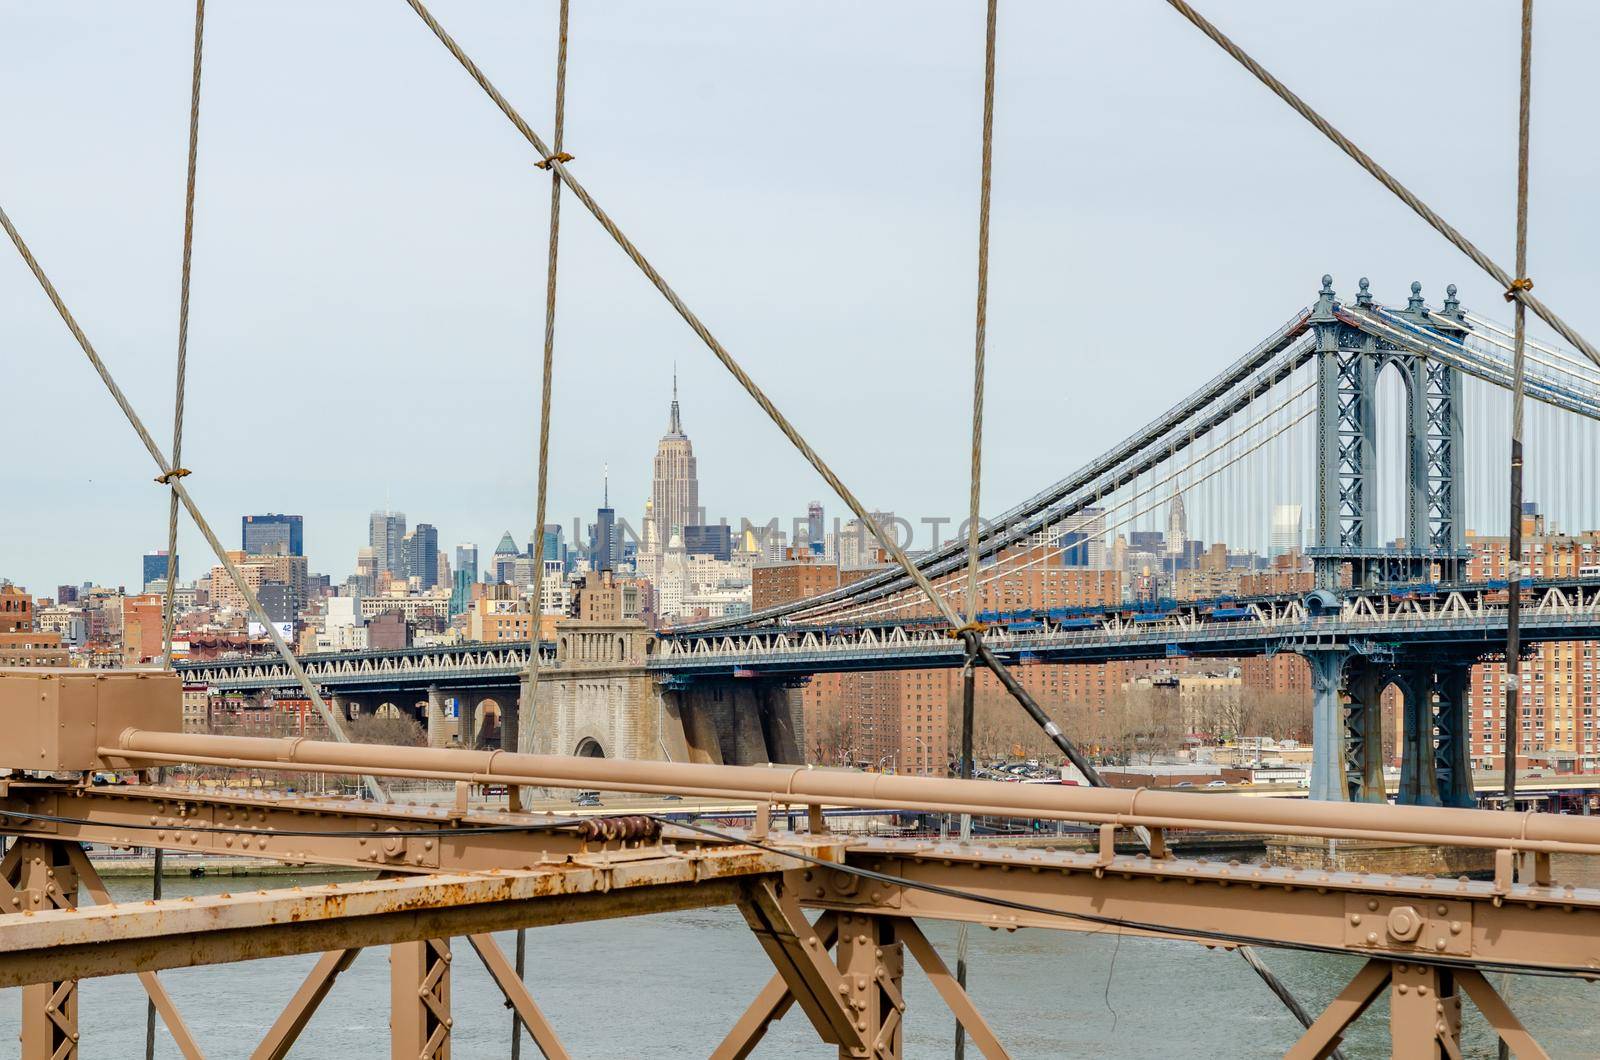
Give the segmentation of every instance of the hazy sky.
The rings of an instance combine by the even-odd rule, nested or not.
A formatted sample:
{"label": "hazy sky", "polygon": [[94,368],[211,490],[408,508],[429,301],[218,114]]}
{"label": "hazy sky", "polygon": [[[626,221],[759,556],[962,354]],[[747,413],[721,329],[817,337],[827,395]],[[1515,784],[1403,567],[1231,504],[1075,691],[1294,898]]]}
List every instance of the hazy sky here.
{"label": "hazy sky", "polygon": [[[261,3],[213,0],[208,10],[186,446],[192,493],[232,548],[243,512],[301,512],[312,567],[343,578],[366,539],[368,513],[387,504],[487,552],[506,528],[525,542],[532,524],[548,183],[529,148],[400,0]],[[982,3],[575,2],[572,16],[567,135],[575,172],[867,503],[916,517],[965,509],[983,29]],[[1193,389],[1311,300],[1325,270],[1348,297],[1364,273],[1380,299],[1398,303],[1413,278],[1435,304],[1453,280],[1469,308],[1506,315],[1492,284],[1163,3],[1001,2],[984,502],[996,511],[1062,476]],[[164,447],[169,443],[193,3],[0,1],[0,198]],[[1514,2],[1295,4],[1211,0],[1201,8],[1507,267],[1511,264],[1517,13]],[[843,508],[570,195],[563,211],[551,516],[592,515],[609,462],[613,505],[638,524],[675,364],[710,515],[793,515],[819,497],[833,517]],[[0,388],[6,413],[0,572],[43,595],[65,580],[136,585],[143,551],[165,546],[166,499],[147,457],[18,257],[0,244]],[[1593,338],[1600,147],[1594,134],[1600,6],[1545,0],[1538,6],[1530,271],[1548,303]],[[433,11],[538,129],[550,130],[556,3],[436,0]],[[180,540],[190,578],[212,562],[192,528]]]}

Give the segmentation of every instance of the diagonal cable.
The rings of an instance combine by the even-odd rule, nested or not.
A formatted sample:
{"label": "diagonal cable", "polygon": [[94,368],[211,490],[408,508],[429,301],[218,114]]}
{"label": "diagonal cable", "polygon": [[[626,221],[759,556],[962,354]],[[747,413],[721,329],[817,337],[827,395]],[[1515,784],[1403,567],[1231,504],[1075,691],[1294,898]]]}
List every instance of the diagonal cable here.
{"label": "diagonal cable", "polygon": [[1600,366],[1600,352],[1530,292],[1531,284],[1521,275],[1515,279],[1310,106],[1184,0],[1166,0],[1170,5],[1239,63],[1489,275],[1505,290],[1507,298],[1532,310],[1558,333],[1595,363]]}
{"label": "diagonal cable", "polygon": [[[301,664],[268,616],[257,597],[203,515],[169,462],[52,283],[4,210],[0,206],[0,224],[39,283],[160,471],[157,482],[169,485],[215,554],[246,603],[253,617],[264,626],[270,638],[336,740],[348,743],[349,739],[336,715],[330,710]],[[390,802],[387,792],[374,777],[364,776],[363,781],[370,795],[378,802]]]}
{"label": "diagonal cable", "polygon": [[840,479],[713,334],[558,158],[553,157],[544,140],[537,134],[430,13],[421,0],[405,0],[528,142],[550,163],[550,167],[732,375],[864,525],[872,526],[886,551],[928,595],[953,627],[962,624],[955,611],[935,592],[930,581],[911,561],[891,532],[877,526],[866,507]]}

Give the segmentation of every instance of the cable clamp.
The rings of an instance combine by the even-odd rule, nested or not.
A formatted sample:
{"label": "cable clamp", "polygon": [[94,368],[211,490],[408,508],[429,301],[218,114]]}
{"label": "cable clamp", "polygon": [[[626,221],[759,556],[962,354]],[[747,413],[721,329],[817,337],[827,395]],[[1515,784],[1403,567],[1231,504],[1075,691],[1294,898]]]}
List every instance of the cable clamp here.
{"label": "cable clamp", "polygon": [[536,168],[547,170],[551,168],[553,163],[566,163],[574,160],[574,155],[564,151],[560,151],[534,164]]}
{"label": "cable clamp", "polygon": [[172,484],[173,480],[189,476],[191,472],[188,468],[177,467],[158,476],[154,480],[157,484],[166,485]]}
{"label": "cable clamp", "polygon": [[1504,297],[1507,302],[1515,301],[1519,292],[1531,291],[1534,285],[1530,278],[1524,277],[1513,280],[1504,293]]}
{"label": "cable clamp", "polygon": [[981,634],[987,630],[988,626],[980,622],[972,622],[955,629],[947,630],[946,635],[952,639],[963,639],[968,633]]}

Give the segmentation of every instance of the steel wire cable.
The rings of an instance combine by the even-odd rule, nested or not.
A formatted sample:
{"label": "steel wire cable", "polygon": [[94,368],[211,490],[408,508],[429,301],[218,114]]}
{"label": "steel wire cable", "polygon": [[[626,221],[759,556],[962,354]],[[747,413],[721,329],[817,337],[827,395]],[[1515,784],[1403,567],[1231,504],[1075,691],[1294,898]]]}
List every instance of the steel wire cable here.
{"label": "steel wire cable", "polygon": [[[549,446],[553,380],[553,365],[562,179],[552,170],[548,234],[547,275],[538,454],[535,531],[538,553],[534,569],[537,582],[530,608],[530,644],[522,709],[512,715],[515,723],[509,727],[502,723],[501,747],[532,754],[537,713],[542,627]],[[561,0],[559,8],[552,156],[541,164],[553,168],[563,156],[565,98],[568,51],[569,0]],[[526,978],[526,929],[519,928],[516,936],[514,972],[519,982]],[[511,1058],[520,1060],[522,1015],[513,1007],[511,1014]]]}
{"label": "steel wire cable", "polygon": [[[559,174],[552,172],[548,238],[547,274],[536,497],[536,534],[539,561],[534,568],[538,582],[533,600],[529,658],[526,670],[526,711],[530,725],[522,726],[521,717],[509,732],[502,722],[502,748],[527,753],[532,752],[532,736],[540,669],[538,648],[541,632],[545,521],[546,517],[550,426],[552,402],[554,343],[560,222],[561,184]],[[563,148],[568,38],[569,0],[561,0],[559,14],[553,137],[554,155],[560,156]]]}
{"label": "steel wire cable", "polygon": [[[205,0],[196,0],[189,119],[189,129],[175,379],[175,388],[171,458],[175,468],[182,469],[182,444],[185,406],[186,372],[190,299],[202,68]],[[178,570],[177,541],[180,502],[176,490],[169,491],[168,548],[165,580],[163,616],[162,667],[170,669],[172,664],[172,643],[175,624],[175,595]]]}
{"label": "steel wire cable", "polygon": [[[981,461],[985,373],[989,249],[998,0],[987,0],[986,20],[977,271],[967,554],[966,623],[975,628],[978,615]],[[971,679],[975,644],[982,634],[974,629],[969,640],[966,676],[963,686],[963,698],[960,775],[965,778],[972,776],[975,715],[973,704],[974,685]],[[963,922],[958,928],[956,981],[965,990],[968,976],[970,926]],[[965,1055],[965,1026],[957,1019],[955,1029],[955,1058],[959,1060]],[[971,814],[960,815],[959,836],[965,841],[971,834]]]}
{"label": "steel wire cable", "polygon": [[1521,270],[1516,280],[1355,144],[1184,0],[1166,0],[1169,4],[1384,186],[1496,281],[1513,301],[1532,310],[1564,338],[1600,366],[1600,352],[1525,287],[1517,284],[1526,279]]}
{"label": "steel wire cable", "polygon": [[[161,473],[161,479],[169,484],[215,554],[252,614],[264,627],[269,637],[337,742],[350,742],[340,721],[327,705],[295,655],[274,624],[188,491],[117,382],[4,209],[0,206],[0,224],[49,299]],[[375,801],[388,803],[388,794],[375,777],[363,776],[363,783]]]}
{"label": "steel wire cable", "polygon": [[589,212],[785,436],[864,525],[877,528],[880,542],[896,563],[922,588],[953,626],[961,623],[955,611],[935,591],[930,581],[908,557],[892,532],[885,532],[872,518],[868,509],[845,484],[776,405],[653,266],[586,189],[537,134],[419,0],[405,0],[408,5],[518,130]]}
{"label": "steel wire cable", "polygon": [[[1235,438],[1231,436],[1205,452],[1190,459],[1187,464],[1110,505],[1108,511],[1114,511],[1134,505],[1137,501],[1205,462],[1211,457],[1235,445]],[[1223,470],[1236,464],[1265,444],[1285,434],[1313,414],[1308,411],[1276,430],[1242,453],[1234,454],[1181,488],[1185,491],[1207,481]],[[910,590],[902,590],[893,598],[872,608],[860,607],[843,611],[831,611],[819,616],[810,616],[814,622],[821,619],[846,620],[873,616],[914,605],[905,599]],[[1027,557],[1025,561],[980,579],[981,586],[1007,574],[1040,564],[1081,546],[1079,542],[1044,550],[1040,555]],[[1242,435],[1246,436],[1314,388],[1313,382],[1303,386],[1273,409],[1242,429]],[[1141,519],[1161,506],[1158,502],[1098,531],[1096,536],[1106,536]],[[947,596],[960,589],[946,584],[938,590]],[[1007,560],[999,559],[995,563],[1002,566]]]}

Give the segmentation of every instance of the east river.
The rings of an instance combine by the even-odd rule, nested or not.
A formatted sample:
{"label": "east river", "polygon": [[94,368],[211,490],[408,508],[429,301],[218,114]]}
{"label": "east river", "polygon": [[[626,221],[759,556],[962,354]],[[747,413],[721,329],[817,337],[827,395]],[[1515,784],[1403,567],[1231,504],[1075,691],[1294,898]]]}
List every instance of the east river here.
{"label": "east river", "polygon": [[[1190,944],[1038,930],[1011,932],[973,931],[971,993],[1015,1057],[1278,1057],[1292,1044],[1299,1027],[1237,955]],[[773,970],[736,909],[721,908],[529,931],[528,977],[533,993],[575,1058],[706,1057]],[[316,959],[305,956],[163,972],[163,978],[208,1057],[246,1057]],[[385,949],[364,952],[338,982],[291,1055],[306,1060],[359,1060],[387,1055],[388,969]],[[1554,1057],[1600,1057],[1600,986],[1564,979],[1516,977],[1511,985],[1511,1005]],[[453,967],[454,1056],[461,1060],[508,1056],[510,1017],[496,988],[467,945],[457,942]],[[83,982],[80,997],[81,1054],[86,1058],[143,1056],[145,1001],[136,979],[125,976]],[[926,979],[908,961],[906,1055],[915,1058],[951,1057],[953,1021]],[[1352,958],[1269,950],[1263,955],[1313,1012],[1319,1011],[1359,966]],[[833,1058],[796,1007],[770,1030],[756,1057]],[[1346,1037],[1347,1056],[1386,1057],[1387,1002],[1380,999]],[[290,886],[292,877],[166,880],[166,896]],[[1469,1001],[1465,1007],[1464,1056],[1494,1057],[1494,1039]],[[12,989],[0,1011],[0,1042],[16,1042],[21,991]],[[956,927],[930,922],[923,927],[953,966]],[[119,901],[147,896],[149,879],[108,880]],[[1593,884],[1596,870],[1557,861],[1557,878]],[[163,1030],[158,1030],[157,1057],[180,1056]],[[523,1056],[539,1056],[525,1039]],[[500,937],[508,955],[514,940]]]}

